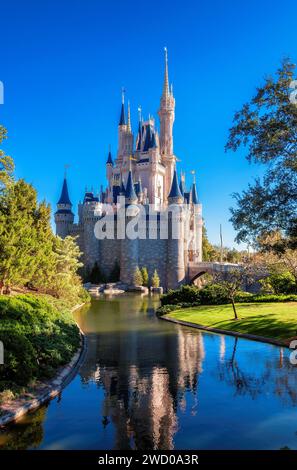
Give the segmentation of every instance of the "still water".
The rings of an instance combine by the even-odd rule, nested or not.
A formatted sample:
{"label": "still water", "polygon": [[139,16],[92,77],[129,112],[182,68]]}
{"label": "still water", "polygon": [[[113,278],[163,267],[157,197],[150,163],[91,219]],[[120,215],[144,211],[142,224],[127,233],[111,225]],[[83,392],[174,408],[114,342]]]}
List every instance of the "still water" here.
{"label": "still water", "polygon": [[76,312],[76,318],[88,340],[88,350],[80,370],[58,398],[0,434],[0,447],[8,449],[231,449],[278,449],[286,447],[297,450],[297,369],[289,364],[289,350],[228,336],[204,333],[157,319],[154,313],[159,299],[126,294],[111,300],[94,300],[91,305]]}

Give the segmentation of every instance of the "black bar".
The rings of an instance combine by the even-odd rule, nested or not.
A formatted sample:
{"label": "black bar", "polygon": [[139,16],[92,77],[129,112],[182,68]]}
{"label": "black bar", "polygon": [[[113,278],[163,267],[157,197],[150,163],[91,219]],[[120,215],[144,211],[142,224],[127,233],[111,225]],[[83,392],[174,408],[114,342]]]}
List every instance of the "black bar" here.
{"label": "black bar", "polygon": [[178,464],[186,467],[193,466],[198,468],[212,466],[222,467],[227,465],[239,467],[243,464],[245,468],[251,467],[257,464],[265,466],[268,464],[284,466],[287,465],[296,465],[297,459],[297,451],[293,450],[265,451],[186,451],[182,450],[168,451],[95,451],[62,451],[33,451],[0,451],[0,468],[4,468],[4,464],[15,465],[19,468],[28,465],[32,468],[36,468],[43,469],[43,467],[50,468],[52,465],[54,470],[57,465],[63,465],[78,468],[89,467],[104,468],[114,467],[123,468],[135,468],[140,465],[148,466],[155,465],[161,466],[170,465],[174,467]]}

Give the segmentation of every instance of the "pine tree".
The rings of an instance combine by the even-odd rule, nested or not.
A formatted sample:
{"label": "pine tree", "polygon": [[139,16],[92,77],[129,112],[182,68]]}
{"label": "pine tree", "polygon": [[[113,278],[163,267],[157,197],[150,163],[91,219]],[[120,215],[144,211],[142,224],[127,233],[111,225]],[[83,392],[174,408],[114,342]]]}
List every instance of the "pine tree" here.
{"label": "pine tree", "polygon": [[151,282],[152,286],[152,287],[157,288],[160,286],[160,280],[157,270],[155,269],[153,274]]}
{"label": "pine tree", "polygon": [[118,262],[116,261],[112,270],[109,276],[109,281],[112,282],[118,282],[120,279],[120,266]]}
{"label": "pine tree", "polygon": [[148,287],[149,281],[149,277],[148,272],[146,267],[142,267],[141,271],[143,282],[143,286],[144,286]]}
{"label": "pine tree", "polygon": [[142,286],[143,284],[143,279],[142,274],[138,266],[137,268],[136,266],[133,278],[134,284],[134,285],[138,286]]}

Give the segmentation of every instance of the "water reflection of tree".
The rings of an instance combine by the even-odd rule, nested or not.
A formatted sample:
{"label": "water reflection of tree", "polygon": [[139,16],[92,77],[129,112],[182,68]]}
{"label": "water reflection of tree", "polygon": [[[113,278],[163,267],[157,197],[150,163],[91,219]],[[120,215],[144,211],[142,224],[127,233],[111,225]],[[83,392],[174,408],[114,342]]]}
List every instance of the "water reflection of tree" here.
{"label": "water reflection of tree", "polygon": [[32,414],[27,415],[22,421],[20,421],[15,425],[10,426],[5,433],[0,433],[0,446],[1,450],[25,450],[31,448],[35,448],[39,447],[43,439],[43,423],[45,418],[47,407],[43,407],[38,410]]}
{"label": "water reflection of tree", "polygon": [[297,378],[296,369],[290,363],[288,359],[283,357],[283,351],[281,347],[279,350],[279,357],[277,359],[272,351],[270,358],[264,360],[263,365],[259,365],[259,368],[255,363],[256,369],[251,372],[247,370],[245,366],[240,366],[240,357],[238,360],[238,347],[240,341],[236,336],[233,346],[232,353],[229,359],[221,360],[218,367],[218,371],[220,380],[225,382],[234,388],[235,395],[249,395],[254,399],[266,392],[272,392],[285,403],[291,405],[297,405]]}

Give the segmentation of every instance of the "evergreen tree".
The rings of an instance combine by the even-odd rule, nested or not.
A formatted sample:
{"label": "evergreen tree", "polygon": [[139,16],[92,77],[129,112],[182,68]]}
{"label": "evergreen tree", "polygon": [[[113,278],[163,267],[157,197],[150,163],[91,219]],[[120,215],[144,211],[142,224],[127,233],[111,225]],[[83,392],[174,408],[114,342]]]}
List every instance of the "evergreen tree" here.
{"label": "evergreen tree", "polygon": [[151,282],[152,286],[152,287],[157,288],[160,286],[160,280],[157,270],[155,269],[153,274]]}
{"label": "evergreen tree", "polygon": [[106,281],[105,277],[102,272],[97,262],[95,262],[93,267],[91,270],[90,274],[89,279],[92,284],[99,284]]}
{"label": "evergreen tree", "polygon": [[141,271],[143,282],[143,286],[144,286],[148,287],[149,281],[149,277],[148,272],[146,267],[142,267]]}
{"label": "evergreen tree", "polygon": [[118,262],[116,261],[112,270],[109,277],[109,281],[112,282],[118,282],[120,279],[120,266]]}
{"label": "evergreen tree", "polygon": [[143,284],[143,279],[141,271],[138,266],[137,268],[136,266],[134,273],[133,279],[134,285],[138,286],[142,286]]}
{"label": "evergreen tree", "polygon": [[[7,156],[4,151],[0,149],[0,195],[3,190],[9,186],[13,179],[14,163],[11,157]],[[7,138],[7,131],[1,124],[0,127],[0,145],[3,141],[3,140]]]}

